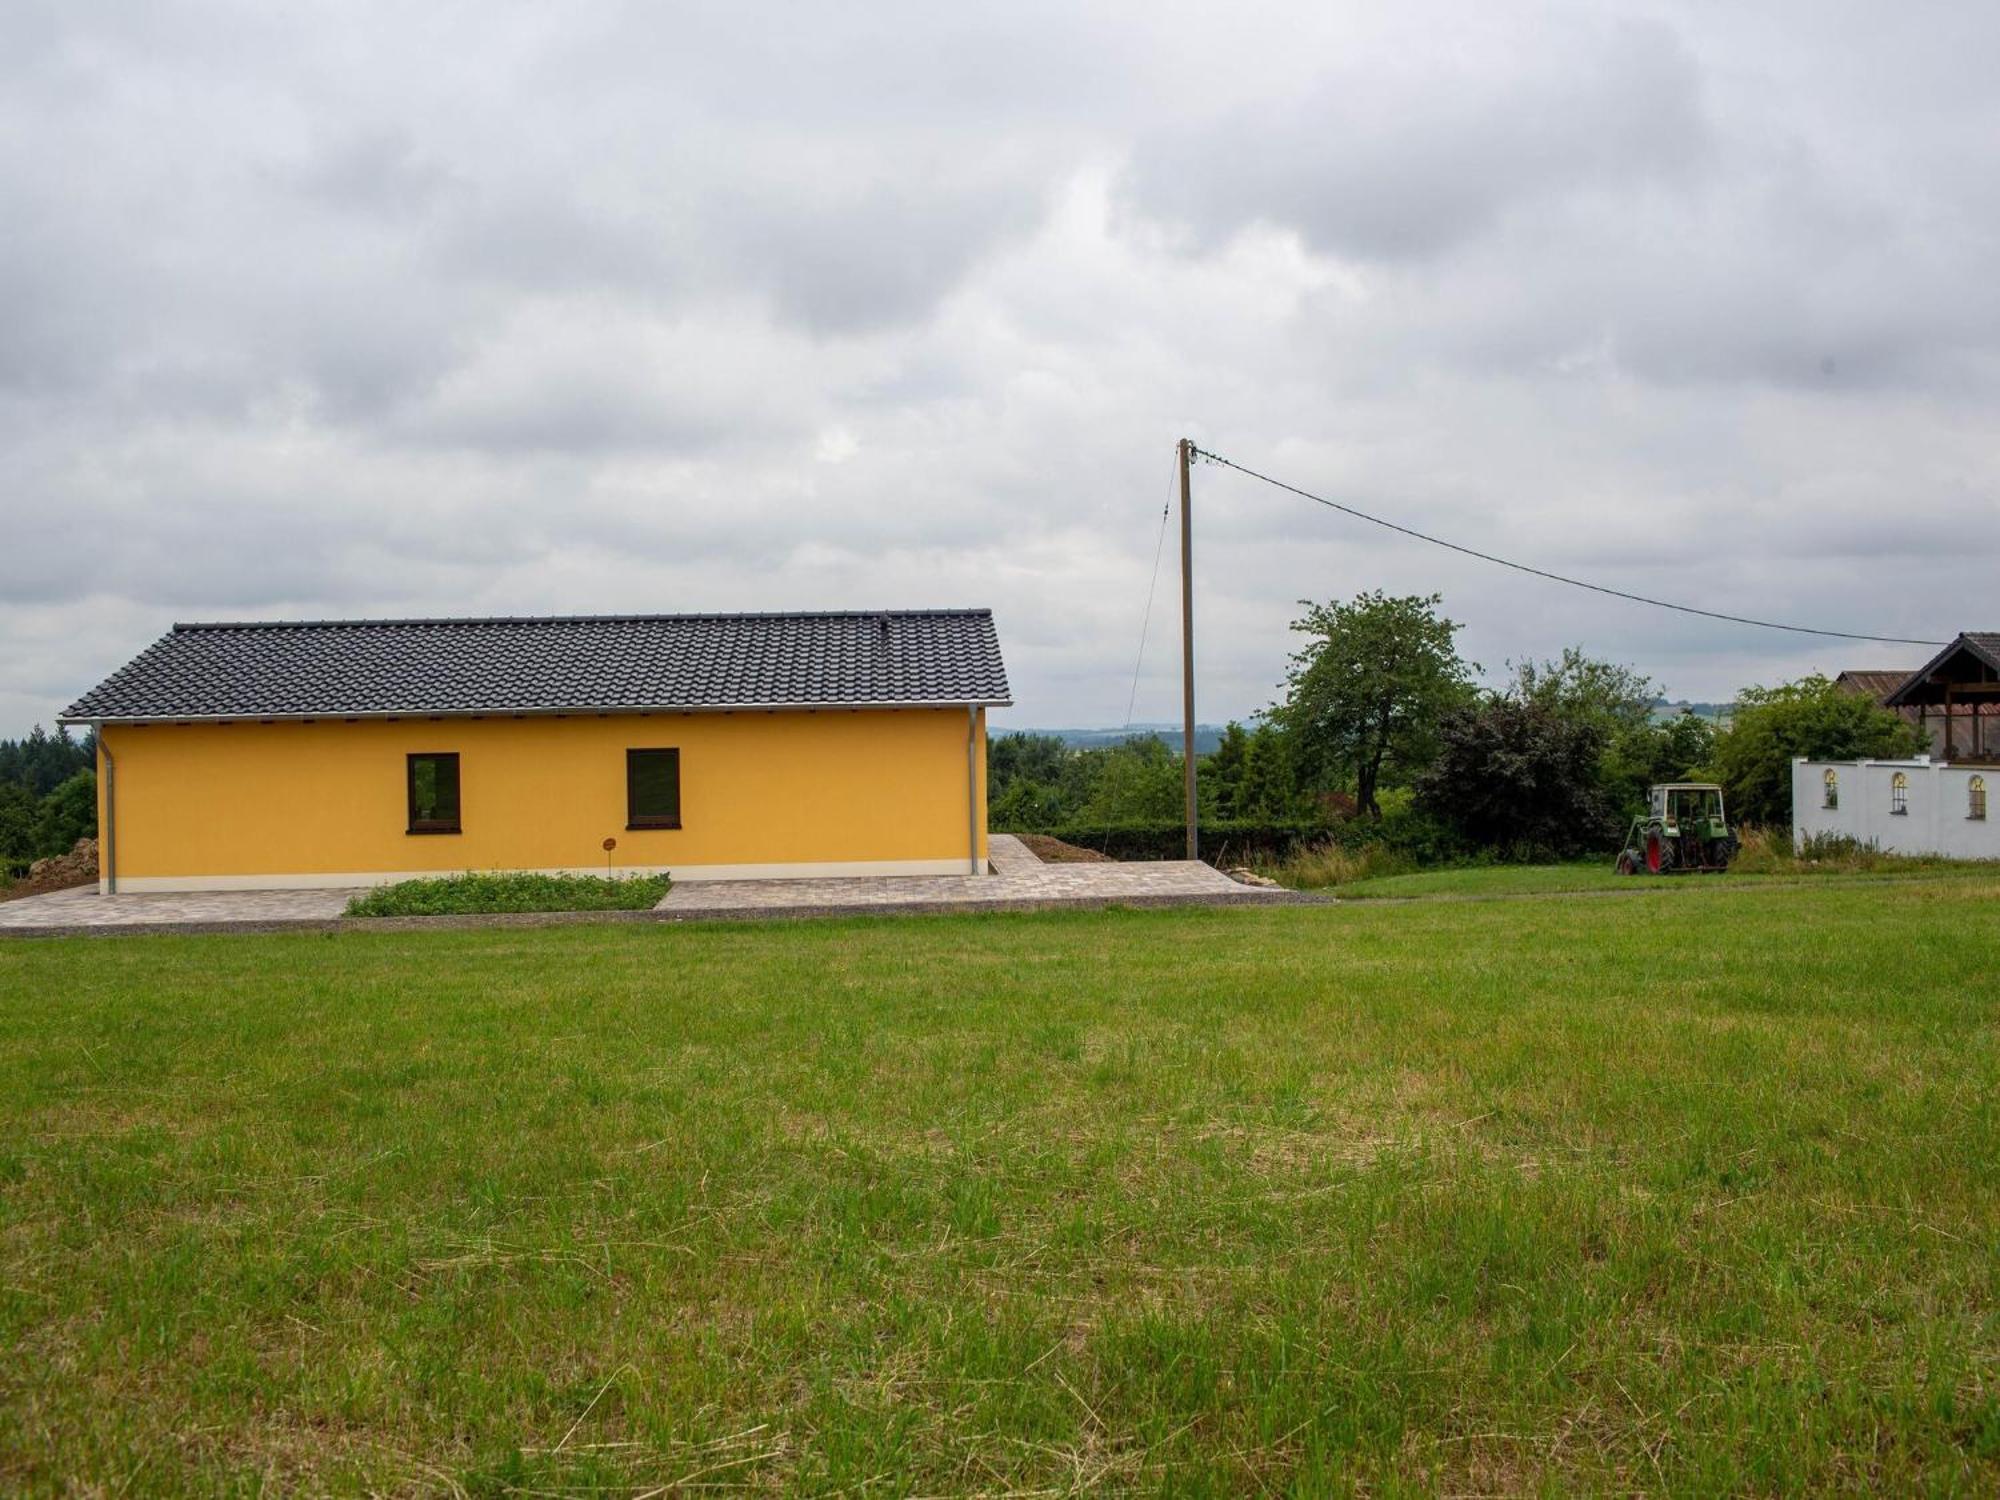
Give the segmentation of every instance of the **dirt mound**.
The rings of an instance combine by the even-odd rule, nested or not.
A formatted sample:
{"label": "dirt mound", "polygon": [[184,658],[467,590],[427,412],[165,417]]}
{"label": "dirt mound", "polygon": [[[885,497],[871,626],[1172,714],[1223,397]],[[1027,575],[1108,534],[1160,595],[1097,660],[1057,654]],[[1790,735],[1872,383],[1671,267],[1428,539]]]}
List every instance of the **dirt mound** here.
{"label": "dirt mound", "polygon": [[96,840],[88,837],[78,840],[68,853],[35,861],[31,866],[26,877],[0,890],[0,899],[13,899],[93,883],[98,879],[98,845]]}
{"label": "dirt mound", "polygon": [[1045,863],[1082,863],[1115,862],[1101,852],[1073,845],[1045,834],[1018,834],[1019,841]]}

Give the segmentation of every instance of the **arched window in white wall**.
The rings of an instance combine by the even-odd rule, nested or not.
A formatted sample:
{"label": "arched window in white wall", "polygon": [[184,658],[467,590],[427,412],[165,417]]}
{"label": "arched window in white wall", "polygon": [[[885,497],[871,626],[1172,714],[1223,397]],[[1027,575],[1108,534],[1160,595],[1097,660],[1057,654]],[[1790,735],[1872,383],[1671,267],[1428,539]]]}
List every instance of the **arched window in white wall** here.
{"label": "arched window in white wall", "polygon": [[1905,773],[1898,771],[1893,775],[1891,789],[1891,815],[1908,815],[1908,778]]}
{"label": "arched window in white wall", "polygon": [[1837,772],[1829,768],[1823,775],[1823,807],[1831,811],[1839,807],[1839,786]]}
{"label": "arched window in white wall", "polygon": [[1973,775],[1968,784],[1968,819],[1985,821],[1987,815],[1987,800],[1984,776]]}

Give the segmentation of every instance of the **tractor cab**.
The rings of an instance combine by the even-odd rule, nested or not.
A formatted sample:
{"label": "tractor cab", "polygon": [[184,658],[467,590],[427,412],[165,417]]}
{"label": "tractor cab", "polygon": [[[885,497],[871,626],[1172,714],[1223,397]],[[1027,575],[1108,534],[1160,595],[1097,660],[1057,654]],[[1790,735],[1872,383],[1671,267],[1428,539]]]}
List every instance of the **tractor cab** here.
{"label": "tractor cab", "polygon": [[1672,784],[1652,787],[1650,795],[1652,818],[1660,820],[1672,836],[1679,837],[1682,825],[1697,825],[1717,836],[1727,832],[1720,787],[1712,784]]}
{"label": "tractor cab", "polygon": [[1728,826],[1721,787],[1712,783],[1669,783],[1651,787],[1647,815],[1636,819],[1615,865],[1622,874],[1719,872],[1727,867],[1740,846]]}

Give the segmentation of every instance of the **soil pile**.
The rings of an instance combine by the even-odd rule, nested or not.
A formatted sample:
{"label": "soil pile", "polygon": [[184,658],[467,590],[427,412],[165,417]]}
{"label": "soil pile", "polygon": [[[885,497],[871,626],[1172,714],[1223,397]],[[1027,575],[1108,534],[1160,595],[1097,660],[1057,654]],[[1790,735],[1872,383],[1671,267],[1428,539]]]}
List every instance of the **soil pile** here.
{"label": "soil pile", "polygon": [[69,852],[35,861],[30,867],[27,876],[0,890],[0,899],[17,898],[92,883],[99,879],[97,840],[87,837],[78,840]]}

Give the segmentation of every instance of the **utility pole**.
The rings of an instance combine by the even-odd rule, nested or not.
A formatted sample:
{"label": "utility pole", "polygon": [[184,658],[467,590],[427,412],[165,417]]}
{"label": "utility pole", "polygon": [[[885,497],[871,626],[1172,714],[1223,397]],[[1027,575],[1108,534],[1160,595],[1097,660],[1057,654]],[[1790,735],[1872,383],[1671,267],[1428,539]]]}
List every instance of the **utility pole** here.
{"label": "utility pole", "polygon": [[1183,438],[1178,444],[1180,498],[1184,725],[1184,770],[1186,859],[1199,859],[1195,722],[1191,498],[1190,470],[1195,447],[1191,440]]}

